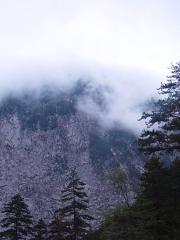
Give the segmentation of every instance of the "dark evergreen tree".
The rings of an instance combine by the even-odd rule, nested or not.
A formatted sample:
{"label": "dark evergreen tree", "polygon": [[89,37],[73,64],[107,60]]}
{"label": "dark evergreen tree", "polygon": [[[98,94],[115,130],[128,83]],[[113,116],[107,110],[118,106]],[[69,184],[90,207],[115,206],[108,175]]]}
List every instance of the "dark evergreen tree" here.
{"label": "dark evergreen tree", "polygon": [[164,191],[164,198],[163,205],[164,209],[163,213],[166,224],[166,228],[167,236],[171,239],[178,239],[180,235],[180,159],[176,158],[173,162],[170,167],[165,168],[165,177],[163,183],[164,183],[163,187]]}
{"label": "dark evergreen tree", "polygon": [[60,217],[54,216],[54,218],[50,224],[49,227],[49,238],[47,239],[54,240],[63,240],[64,238],[64,236],[66,236],[68,231],[68,227],[65,223],[61,221]]}
{"label": "dark evergreen tree", "polygon": [[141,175],[140,182],[141,190],[137,197],[138,210],[138,214],[139,220],[144,232],[143,235],[148,237],[144,239],[152,239],[156,240],[163,239],[162,236],[166,235],[166,222],[164,216],[164,204],[165,198],[164,183],[165,171],[164,173],[163,163],[159,162],[159,158],[153,156],[144,166],[145,172]]}
{"label": "dark evergreen tree", "polygon": [[33,238],[30,239],[32,240],[44,240],[48,239],[48,231],[45,223],[41,218],[35,226],[34,225],[33,232],[33,236],[34,234]]}
{"label": "dark evergreen tree", "polygon": [[133,204],[128,207],[128,205],[117,207],[109,211],[105,219],[101,224],[99,234],[99,240],[117,240],[121,239],[132,240],[132,239],[137,240],[141,239],[146,240],[166,240],[172,239],[174,240],[179,239],[180,233],[180,168],[180,161],[177,157],[169,167],[164,167],[157,157],[153,156],[144,166],[145,171],[142,173],[139,184],[140,186],[139,192],[137,193],[136,200]]}
{"label": "dark evergreen tree", "polygon": [[[172,75],[167,78],[167,83],[161,85],[159,89],[161,94],[165,96],[165,98],[158,100],[155,104],[155,109],[150,113],[143,113],[141,119],[148,119],[147,125],[148,129],[143,131],[139,139],[138,138],[139,150],[149,155],[156,152],[164,152],[168,154],[175,151],[180,152],[180,62],[175,65],[171,65],[171,71]],[[154,124],[158,124],[158,129],[153,129]]]}
{"label": "dark evergreen tree", "polygon": [[113,240],[125,239],[132,240],[141,239],[139,238],[138,237],[138,224],[132,206],[129,208],[126,206],[122,206],[120,205],[115,208],[108,213],[100,228],[102,232],[101,231],[100,239]]}
{"label": "dark evergreen tree", "polygon": [[103,230],[102,232],[102,228],[97,228],[99,229],[91,230],[84,238],[84,240],[101,240],[102,238],[101,237]]}
{"label": "dark evergreen tree", "polygon": [[2,227],[1,235],[1,239],[11,239],[13,240],[28,239],[31,237],[32,231],[32,217],[28,208],[27,204],[24,203],[24,200],[19,193],[18,195],[13,196],[10,202],[6,203],[2,213],[6,215],[4,217],[1,221],[1,229]]}
{"label": "dark evergreen tree", "polygon": [[90,227],[92,225],[88,222],[94,218],[87,214],[88,209],[89,211],[87,195],[84,191],[85,185],[80,179],[77,174],[75,170],[72,170],[70,175],[68,184],[62,192],[63,196],[62,197],[62,201],[65,205],[66,206],[57,210],[56,209],[56,214],[58,213],[62,223],[66,225],[66,229],[67,233],[66,236],[67,238],[72,240],[83,239],[83,237],[87,234]]}

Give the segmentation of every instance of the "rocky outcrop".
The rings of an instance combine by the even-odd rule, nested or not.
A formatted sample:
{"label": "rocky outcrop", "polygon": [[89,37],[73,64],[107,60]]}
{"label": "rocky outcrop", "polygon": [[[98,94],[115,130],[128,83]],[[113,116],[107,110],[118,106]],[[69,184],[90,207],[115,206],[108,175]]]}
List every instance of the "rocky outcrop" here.
{"label": "rocky outcrop", "polygon": [[1,192],[1,208],[3,203],[9,200],[14,194],[21,193],[27,203],[35,218],[39,218],[50,219],[55,209],[60,205],[61,191],[63,188],[69,172],[72,167],[76,167],[79,176],[86,184],[86,191],[89,197],[91,208],[95,210],[116,202],[120,200],[120,196],[108,191],[108,180],[102,175],[108,168],[116,166],[126,166],[138,173],[143,161],[137,154],[137,149],[134,143],[135,137],[131,134],[125,131],[117,129],[105,130],[97,120],[80,110],[74,108],[69,104],[74,100],[66,96],[63,100],[55,101],[39,101],[29,104],[25,104],[21,98],[15,106],[10,105],[11,109],[4,105],[1,106],[0,127],[0,178]]}

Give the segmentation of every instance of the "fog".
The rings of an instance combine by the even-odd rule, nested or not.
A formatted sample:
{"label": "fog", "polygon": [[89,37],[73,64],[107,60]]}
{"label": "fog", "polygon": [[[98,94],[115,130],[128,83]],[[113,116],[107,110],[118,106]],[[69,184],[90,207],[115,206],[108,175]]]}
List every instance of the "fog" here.
{"label": "fog", "polygon": [[0,100],[12,90],[18,94],[29,88],[39,88],[43,85],[54,83],[64,89],[70,86],[79,79],[91,79],[95,86],[109,86],[103,91],[108,112],[102,112],[91,99],[79,101],[78,107],[100,119],[105,127],[113,126],[114,122],[118,122],[125,128],[132,130],[137,134],[141,133],[144,123],[136,121],[141,117],[142,110],[139,106],[148,99],[159,97],[157,89],[161,83],[166,81],[166,75],[170,75],[170,71],[166,68],[171,66],[171,62],[175,64],[180,56],[179,41],[180,43],[179,18],[180,3],[176,0],[163,0],[146,2],[141,0],[129,0],[125,2],[121,0],[94,0],[90,1],[78,0],[33,0],[28,2],[21,0],[0,1],[0,85]]}

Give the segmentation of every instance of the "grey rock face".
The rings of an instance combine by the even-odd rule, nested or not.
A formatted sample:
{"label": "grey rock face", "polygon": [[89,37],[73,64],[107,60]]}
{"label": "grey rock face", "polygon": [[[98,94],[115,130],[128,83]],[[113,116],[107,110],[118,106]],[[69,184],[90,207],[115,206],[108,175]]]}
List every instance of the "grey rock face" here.
{"label": "grey rock face", "polygon": [[[132,135],[124,131],[116,129],[110,130],[104,130],[99,122],[80,110],[71,111],[59,109],[63,105],[66,109],[71,100],[67,99],[59,104],[55,103],[37,103],[37,106],[33,105],[24,107],[13,107],[13,111],[1,110],[0,123],[0,185],[5,187],[1,188],[0,202],[1,206],[15,194],[21,193],[35,218],[39,218],[50,219],[55,209],[61,206],[61,191],[64,187],[69,172],[72,167],[76,167],[79,176],[86,184],[86,193],[88,194],[92,211],[105,207],[109,204],[113,204],[122,198],[116,194],[109,191],[109,184],[106,178],[102,175],[108,168],[116,166],[127,166],[138,173],[142,164],[142,160],[137,154],[137,150],[133,142],[135,139]],[[52,106],[54,106],[55,111],[51,113]],[[47,108],[50,113],[45,115]],[[46,122],[46,128],[44,128],[44,122]]]}

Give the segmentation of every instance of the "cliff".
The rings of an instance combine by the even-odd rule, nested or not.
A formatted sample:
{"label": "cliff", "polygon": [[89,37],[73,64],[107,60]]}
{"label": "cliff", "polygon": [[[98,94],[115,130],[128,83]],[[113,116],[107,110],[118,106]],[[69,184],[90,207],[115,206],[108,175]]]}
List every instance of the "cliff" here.
{"label": "cliff", "polygon": [[[103,174],[110,168],[116,167],[129,169],[138,175],[144,160],[143,156],[138,156],[137,147],[134,142],[136,139],[134,135],[120,127],[108,128],[103,127],[100,121],[77,107],[77,103],[80,98],[84,97],[84,90],[86,86],[68,91],[50,90],[47,86],[42,92],[38,93],[34,91],[22,94],[21,96],[9,96],[1,103],[0,112],[0,185],[5,187],[1,187],[1,206],[15,194],[21,193],[36,219],[42,217],[45,219],[51,218],[53,212],[60,204],[61,191],[63,188],[70,169],[75,166],[79,176],[86,184],[86,191],[89,197],[91,207],[94,211],[105,206],[113,204],[122,198],[115,193],[108,191],[110,185]],[[90,95],[100,107],[103,107],[103,99],[94,93]]]}

